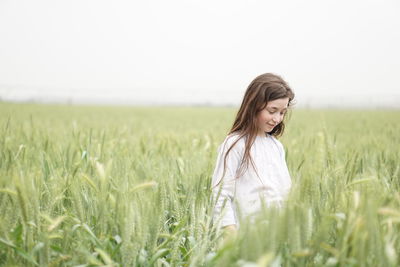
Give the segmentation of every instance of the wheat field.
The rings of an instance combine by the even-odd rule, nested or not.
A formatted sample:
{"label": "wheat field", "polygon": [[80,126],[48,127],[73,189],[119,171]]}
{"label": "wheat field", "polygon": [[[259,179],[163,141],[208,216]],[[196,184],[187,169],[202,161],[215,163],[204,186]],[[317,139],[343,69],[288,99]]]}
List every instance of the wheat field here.
{"label": "wheat field", "polygon": [[236,238],[221,243],[222,232],[214,228],[211,220],[210,183],[218,146],[223,140],[235,116],[236,108],[223,107],[128,107],[21,104],[0,102],[0,266],[295,266],[400,266],[400,110],[304,110],[294,108],[288,118],[285,134],[280,139],[285,148],[287,161],[293,184],[287,204],[282,210],[263,210],[253,224],[243,224]]}

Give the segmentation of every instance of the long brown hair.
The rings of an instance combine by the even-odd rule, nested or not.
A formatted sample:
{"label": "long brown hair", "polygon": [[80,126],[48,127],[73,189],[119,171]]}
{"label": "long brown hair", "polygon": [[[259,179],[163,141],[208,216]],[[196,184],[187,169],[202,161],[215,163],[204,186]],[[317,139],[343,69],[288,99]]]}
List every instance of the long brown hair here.
{"label": "long brown hair", "polygon": [[[237,173],[236,178],[241,176],[247,169],[250,162],[254,169],[255,168],[253,160],[250,154],[250,149],[254,142],[258,132],[257,119],[256,119],[259,112],[264,109],[269,101],[284,98],[289,98],[288,107],[293,105],[294,93],[287,83],[279,76],[271,73],[266,73],[256,77],[249,85],[244,95],[242,103],[234,121],[233,125],[228,134],[236,133],[240,136],[230,147],[227,151],[224,157],[224,167],[222,177],[223,178],[226,172],[226,163],[228,154],[241,138],[245,138],[245,148],[242,160],[236,173]],[[285,123],[284,123],[287,113],[285,113],[284,118],[279,124],[275,126],[269,134],[278,137],[283,134],[285,127]]]}

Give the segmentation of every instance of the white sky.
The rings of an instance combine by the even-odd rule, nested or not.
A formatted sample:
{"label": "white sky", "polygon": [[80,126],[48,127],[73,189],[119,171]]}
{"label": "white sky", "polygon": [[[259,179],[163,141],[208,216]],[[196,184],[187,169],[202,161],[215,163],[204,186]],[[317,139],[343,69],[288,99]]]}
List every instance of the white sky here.
{"label": "white sky", "polygon": [[357,106],[383,106],[400,107],[400,0],[363,1],[284,1],[226,0],[110,1],[93,0],[37,1],[0,0],[0,98],[8,100],[26,100],[87,102],[155,104],[239,104],[246,88],[253,78],[262,73],[271,72],[282,75],[295,90],[298,106],[344,105]]}

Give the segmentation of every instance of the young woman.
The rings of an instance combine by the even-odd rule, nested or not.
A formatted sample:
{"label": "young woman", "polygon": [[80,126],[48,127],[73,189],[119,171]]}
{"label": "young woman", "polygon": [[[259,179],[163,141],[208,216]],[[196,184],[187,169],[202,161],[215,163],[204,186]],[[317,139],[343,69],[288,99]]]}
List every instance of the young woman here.
{"label": "young woman", "polygon": [[284,118],[294,98],[294,93],[285,81],[279,76],[267,72],[257,77],[251,82],[246,91],[240,108],[237,114],[232,127],[224,141],[219,147],[217,161],[212,179],[212,195],[215,201],[213,213],[213,219],[219,226],[229,231],[238,229],[240,219],[254,214],[264,206],[281,206],[291,187],[291,181],[285,159],[285,153],[282,143],[276,139],[284,133]]}

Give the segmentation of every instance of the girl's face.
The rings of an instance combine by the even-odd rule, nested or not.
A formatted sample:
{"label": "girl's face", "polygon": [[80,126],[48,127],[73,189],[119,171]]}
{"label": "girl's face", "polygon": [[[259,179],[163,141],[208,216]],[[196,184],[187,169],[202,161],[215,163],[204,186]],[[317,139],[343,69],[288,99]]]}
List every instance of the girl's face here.
{"label": "girl's face", "polygon": [[259,130],[259,135],[265,136],[265,132],[271,132],[274,128],[276,126],[282,121],[287,110],[289,98],[283,98],[274,100],[268,102],[265,108],[258,112],[257,117],[257,123]]}

